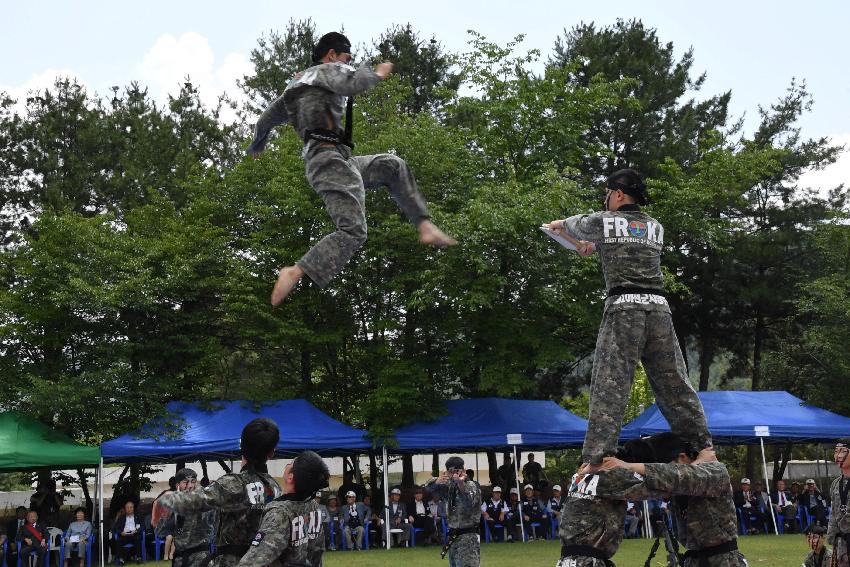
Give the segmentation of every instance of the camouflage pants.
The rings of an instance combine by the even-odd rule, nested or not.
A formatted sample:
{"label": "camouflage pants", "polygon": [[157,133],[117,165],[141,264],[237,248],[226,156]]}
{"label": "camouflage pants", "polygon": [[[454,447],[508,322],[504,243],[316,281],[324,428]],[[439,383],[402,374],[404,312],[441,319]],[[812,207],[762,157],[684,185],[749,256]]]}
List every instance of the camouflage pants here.
{"label": "camouflage pants", "polygon": [[588,557],[566,557],[561,559],[556,563],[556,567],[608,567],[604,561],[600,559]]}
{"label": "camouflage pants", "polygon": [[832,566],[837,567],[850,567],[850,546],[848,546],[850,536],[843,537],[840,533],[835,539],[832,551],[833,555],[832,560]]}
{"label": "camouflage pants", "polygon": [[477,534],[470,533],[468,534],[463,534],[457,537],[448,552],[449,567],[480,567],[480,544]]}
{"label": "camouflage pants", "polygon": [[710,446],[711,442],[702,405],[688,379],[684,362],[670,314],[662,310],[626,309],[606,309],[597,340],[592,372],[589,422],[582,453],[584,462],[595,464],[600,462],[604,456],[612,454],[616,448],[637,362],[642,360],[658,406],[674,432],[694,441],[700,447]]}
{"label": "camouflage pants", "polygon": [[172,560],[172,567],[201,567],[207,559],[209,555],[209,551],[199,551],[201,552],[192,553],[186,556],[176,557]]}
{"label": "camouflage pants", "polygon": [[342,146],[332,147],[317,145],[309,149],[306,155],[306,170],[307,180],[323,201],[327,212],[336,226],[336,231],[324,237],[309,250],[297,263],[316,285],[323,288],[336,276],[367,239],[367,227],[365,213],[365,189],[380,186],[387,186],[391,196],[404,214],[415,225],[429,217],[426,203],[406,162],[399,157],[389,154],[362,156],[351,156],[349,148]]}
{"label": "camouflage pants", "polygon": [[[703,567],[706,561],[709,567],[748,567],[748,563],[742,554],[737,551],[734,551],[707,558],[702,562],[703,560],[696,558],[688,558],[683,562],[683,567]],[[829,567],[825,565],[824,567]]]}

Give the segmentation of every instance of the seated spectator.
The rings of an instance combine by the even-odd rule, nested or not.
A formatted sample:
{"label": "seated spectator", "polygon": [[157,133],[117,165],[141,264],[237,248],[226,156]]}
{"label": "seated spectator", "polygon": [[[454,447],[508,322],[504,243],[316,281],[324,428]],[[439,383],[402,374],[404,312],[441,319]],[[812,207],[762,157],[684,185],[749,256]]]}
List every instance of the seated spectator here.
{"label": "seated spectator", "polygon": [[434,493],[428,503],[430,515],[434,523],[435,529],[432,538],[435,543],[439,543],[441,540],[443,531],[443,527],[446,517],[446,507],[439,494]]}
{"label": "seated spectator", "polygon": [[560,517],[564,502],[564,498],[561,493],[562,489],[560,485],[557,484],[552,487],[552,494],[547,504],[546,508],[551,517],[557,522],[560,522]]}
{"label": "seated spectator", "polygon": [[538,487],[541,480],[545,479],[545,475],[542,468],[541,464],[535,461],[535,457],[533,453],[528,453],[528,462],[522,467],[523,481],[526,484],[530,484],[534,487]]}
{"label": "seated spectator", "polygon": [[505,516],[506,526],[508,529],[508,541],[512,542],[515,538],[522,541],[522,535],[521,530],[519,492],[516,487],[511,487],[509,491],[509,499],[507,503],[507,512]]}
{"label": "seated spectator", "polygon": [[[524,496],[521,502],[521,507],[523,516],[523,520],[530,540],[544,538],[549,529],[549,522],[548,515],[538,498],[534,497],[534,487],[530,484],[524,485]],[[535,523],[540,525],[535,527]]]}
{"label": "seated spectator", "polygon": [[741,515],[744,521],[744,529],[747,533],[754,534],[759,533],[759,529],[764,527],[764,516],[762,511],[761,500],[750,488],[750,480],[746,477],[741,479],[741,486],[740,490],[733,492],[733,500],[737,508],[741,510]]}
{"label": "seated spectator", "polygon": [[343,516],[343,533],[349,549],[358,550],[362,550],[365,525],[367,518],[365,505],[361,502],[356,501],[357,495],[352,489],[346,493],[346,503],[342,510]]}
{"label": "seated spectator", "polygon": [[342,535],[343,535],[342,524],[342,513],[338,505],[338,501],[337,496],[332,494],[328,498],[326,510],[328,515],[328,524],[329,528],[326,532],[326,549],[333,551],[341,547]]}
{"label": "seated spectator", "polygon": [[801,494],[799,498],[798,503],[808,514],[811,518],[812,523],[822,526],[827,526],[828,503],[819,490],[814,480],[810,478],[806,480],[805,489]]}
{"label": "seated spectator", "polygon": [[394,546],[402,546],[406,545],[409,539],[410,531],[409,517],[404,503],[400,503],[401,493],[400,488],[393,488],[391,492],[391,501],[389,509],[390,515],[390,529]]}
{"label": "seated spectator", "polygon": [[426,545],[431,542],[435,527],[434,521],[430,514],[430,509],[424,499],[424,491],[421,487],[417,487],[414,492],[414,500],[410,503],[408,521],[416,529],[421,529],[425,540]]}
{"label": "seated spectator", "polygon": [[832,554],[826,546],[826,530],[823,526],[817,525],[812,525],[806,530],[807,538],[807,544],[810,551],[806,557],[801,567],[829,567],[833,565],[832,561]]}
{"label": "seated spectator", "polygon": [[16,517],[8,522],[6,526],[5,534],[9,542],[8,550],[7,565],[12,566],[17,565],[17,547],[15,543],[17,540],[17,533],[22,528],[26,521],[27,512],[27,508],[23,506],[16,507]]}
{"label": "seated spectator", "polygon": [[133,501],[127,501],[122,510],[117,516],[113,524],[112,529],[113,535],[117,538],[113,540],[113,554],[118,557],[121,564],[125,563],[133,557],[140,563],[142,550],[141,549],[142,518],[135,513],[135,505]]}
{"label": "seated spectator", "polygon": [[20,558],[21,562],[30,558],[30,553],[35,553],[36,560],[33,565],[42,565],[44,555],[48,548],[48,537],[46,533],[46,528],[41,525],[38,521],[38,513],[35,511],[29,511],[26,516],[26,520],[22,527],[17,534],[16,540],[21,543]]}
{"label": "seated spectator", "polygon": [[69,561],[74,555],[78,558],[80,567],[84,565],[87,543],[93,532],[93,527],[91,523],[85,519],[85,510],[82,508],[77,508],[74,513],[75,520],[69,526],[65,536],[65,550],[64,563],[65,567],[69,567]]}
{"label": "seated spectator", "polygon": [[633,502],[627,502],[627,513],[625,519],[625,538],[634,538],[638,537],[638,530],[642,516],[638,508]]}
{"label": "seated spectator", "polygon": [[773,508],[777,516],[777,522],[784,522],[784,528],[787,533],[798,533],[799,529],[796,518],[797,512],[797,506],[790,493],[786,489],[786,484],[784,480],[778,479],[775,483],[775,489],[771,494],[771,499],[773,503]]}
{"label": "seated spectator", "polygon": [[[505,541],[507,538],[508,528],[506,520],[508,509],[508,505],[501,497],[502,489],[498,486],[494,486],[492,492],[491,498],[481,504],[482,516],[482,522],[486,523],[488,529],[493,541]],[[497,525],[501,527],[497,529]]]}
{"label": "seated spectator", "polygon": [[384,539],[383,529],[384,523],[383,519],[376,514],[372,506],[372,499],[371,495],[367,493],[362,500],[365,507],[368,524],[367,528],[368,532],[368,540],[370,543],[370,547],[382,547]]}

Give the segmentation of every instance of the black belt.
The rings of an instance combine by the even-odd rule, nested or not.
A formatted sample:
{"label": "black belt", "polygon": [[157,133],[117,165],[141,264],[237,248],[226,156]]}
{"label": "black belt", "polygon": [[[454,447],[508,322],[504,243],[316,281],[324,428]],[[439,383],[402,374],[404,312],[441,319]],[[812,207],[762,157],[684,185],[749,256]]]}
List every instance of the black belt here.
{"label": "black belt", "polygon": [[589,557],[601,560],[609,567],[615,567],[614,563],[600,550],[591,546],[581,545],[571,545],[563,544],[561,551],[561,558],[574,557]]}
{"label": "black belt", "polygon": [[311,140],[315,140],[336,145],[344,145],[352,149],[354,148],[354,145],[350,138],[347,138],[332,130],[320,128],[316,128],[318,129],[306,130],[304,137],[305,144]]}
{"label": "black belt", "polygon": [[683,556],[683,560],[694,559],[698,559],[700,567],[709,567],[708,558],[733,551],[738,549],[737,539],[733,539],[724,543],[718,544],[718,545],[696,550],[687,550]]}
{"label": "black belt", "polygon": [[616,286],[607,291],[607,297],[613,297],[625,294],[647,294],[665,296],[665,291],[653,288],[647,288],[635,286]]}

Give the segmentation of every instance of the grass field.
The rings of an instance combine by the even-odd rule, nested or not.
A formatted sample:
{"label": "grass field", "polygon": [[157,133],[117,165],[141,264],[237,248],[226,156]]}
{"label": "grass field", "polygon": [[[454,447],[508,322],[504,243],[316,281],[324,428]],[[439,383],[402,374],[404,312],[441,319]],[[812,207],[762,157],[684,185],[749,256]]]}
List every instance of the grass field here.
{"label": "grass field", "polygon": [[[365,552],[331,552],[325,554],[324,567],[383,567],[390,566],[417,567],[448,567],[448,560],[441,560],[438,546],[410,549],[372,550]],[[759,536],[739,538],[739,545],[750,566],[773,567],[800,567],[806,553],[805,538],[799,535],[783,535],[779,536]],[[482,545],[481,560],[482,567],[553,567],[559,557],[560,543],[553,541],[518,544],[495,543]],[[625,540],[617,555],[613,558],[617,567],[643,567],[651,545],[651,540]],[[660,552],[653,561],[652,567],[666,567],[666,557]],[[162,567],[170,564],[160,561]]]}

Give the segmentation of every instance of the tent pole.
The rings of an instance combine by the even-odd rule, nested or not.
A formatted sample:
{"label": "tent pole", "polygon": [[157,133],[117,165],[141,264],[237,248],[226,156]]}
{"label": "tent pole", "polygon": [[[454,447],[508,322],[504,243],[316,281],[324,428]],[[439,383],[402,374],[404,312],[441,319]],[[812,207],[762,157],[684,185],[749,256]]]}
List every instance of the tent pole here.
{"label": "tent pole", "polygon": [[[476,450],[475,457],[476,467],[475,474],[478,479],[480,485],[480,480],[481,480],[480,476],[479,459],[479,454]],[[492,480],[491,483],[492,485]]]}
{"label": "tent pole", "polygon": [[765,481],[765,491],[767,495],[770,508],[769,512],[770,512],[776,535],[779,535],[778,531],[778,527],[770,493],[770,484],[768,478],[764,445],[762,436],[760,439],[761,452],[763,463],[763,469]]}
{"label": "tent pole", "polygon": [[[518,506],[519,516],[521,527],[521,533],[524,541],[525,534],[524,525],[522,505],[522,494],[519,490],[519,482],[518,475],[515,471],[515,480],[516,486],[518,493]],[[519,461],[516,445],[513,445],[514,459],[513,467],[516,472],[518,467]]]}
{"label": "tent pole", "polygon": [[383,471],[384,513],[385,529],[386,549],[391,549],[390,517],[390,507],[388,481],[388,453],[385,445],[382,447]]}
{"label": "tent pole", "polygon": [[101,457],[98,469],[98,502],[99,516],[98,523],[99,527],[100,559],[100,566],[105,567],[105,553],[104,530],[104,481],[103,477],[104,469],[104,465],[103,458]]}
{"label": "tent pole", "polygon": [[644,539],[652,539],[652,525],[651,525],[648,501],[643,499],[644,523]]}

